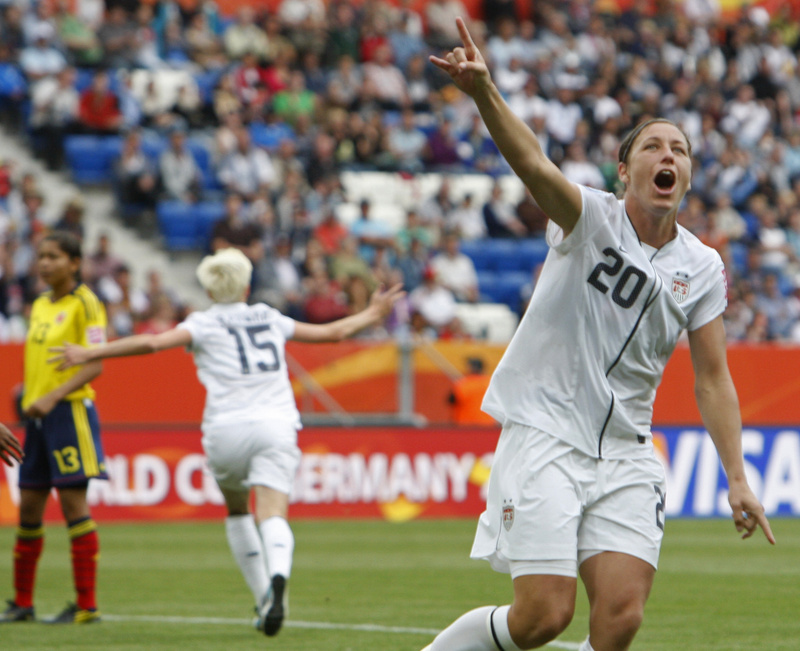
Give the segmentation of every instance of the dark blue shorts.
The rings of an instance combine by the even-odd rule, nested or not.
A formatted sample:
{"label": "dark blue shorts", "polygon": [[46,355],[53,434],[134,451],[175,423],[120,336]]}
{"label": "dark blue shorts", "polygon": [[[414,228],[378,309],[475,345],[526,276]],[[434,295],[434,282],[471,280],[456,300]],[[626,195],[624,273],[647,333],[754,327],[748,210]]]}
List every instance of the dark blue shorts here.
{"label": "dark blue shorts", "polygon": [[38,489],[48,489],[52,487],[66,487],[86,485],[90,478],[108,479],[101,442],[99,422],[94,404],[88,400],[62,401],[43,419],[28,420],[24,445],[25,457],[19,469],[19,488]]}

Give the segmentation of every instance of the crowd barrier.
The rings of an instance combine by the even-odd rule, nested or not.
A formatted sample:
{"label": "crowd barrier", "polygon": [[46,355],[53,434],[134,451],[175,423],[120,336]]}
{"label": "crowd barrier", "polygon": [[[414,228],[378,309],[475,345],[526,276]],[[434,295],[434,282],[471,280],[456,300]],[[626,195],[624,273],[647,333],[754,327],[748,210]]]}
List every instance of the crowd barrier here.
{"label": "crowd barrier", "polygon": [[[483,508],[498,430],[491,428],[306,428],[300,432],[299,441],[303,456],[292,490],[291,518],[378,518],[398,522],[419,518],[477,517]],[[198,429],[179,430],[109,430],[104,435],[110,481],[92,481],[89,496],[94,517],[102,522],[147,520],[220,519],[225,515],[222,497],[206,467]],[[726,499],[726,481],[711,439],[703,429],[667,427],[654,431],[654,442],[667,471],[666,517],[723,517],[731,514]],[[769,516],[800,516],[800,428],[746,428],[742,435],[748,478]],[[17,467],[0,469],[0,524],[14,525],[17,517]],[[61,521],[56,502],[51,499],[45,518],[49,522]]]}
{"label": "crowd barrier", "polygon": [[[328,414],[333,404],[341,413],[364,414],[375,413],[388,414],[400,410],[401,351],[396,342],[378,343],[348,341],[335,344],[287,344],[287,352],[298,405],[304,414]],[[105,361],[102,375],[92,384],[97,390],[97,406],[103,426],[170,427],[197,426],[201,419],[205,391],[198,382],[190,354],[177,348],[148,356]],[[800,427],[800,347],[769,345],[733,345],[728,350],[729,363],[739,397],[743,422],[747,425]],[[506,346],[463,341],[441,341],[417,346],[410,352],[412,408],[427,424],[446,424],[452,422],[448,399],[454,375],[465,371],[468,357],[481,357],[490,373],[501,357]],[[701,424],[693,393],[693,374],[688,347],[679,346],[668,364],[655,402],[653,422],[661,426],[696,426]],[[0,345],[0,423],[17,422],[13,396],[23,377],[23,351],[21,345]]]}

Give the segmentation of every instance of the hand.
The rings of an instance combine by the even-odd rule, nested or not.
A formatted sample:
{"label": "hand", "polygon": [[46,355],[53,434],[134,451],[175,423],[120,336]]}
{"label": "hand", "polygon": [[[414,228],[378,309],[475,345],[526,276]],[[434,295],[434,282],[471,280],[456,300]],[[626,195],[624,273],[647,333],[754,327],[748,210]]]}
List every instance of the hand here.
{"label": "hand", "polygon": [[491,77],[487,66],[479,50],[475,44],[462,18],[457,18],[456,23],[464,46],[455,48],[446,55],[444,59],[432,55],[428,58],[433,64],[449,74],[457,87],[464,92],[474,98],[491,84]]}
{"label": "hand", "polygon": [[74,366],[85,364],[88,360],[88,349],[76,344],[65,342],[63,346],[49,348],[48,352],[56,354],[48,359],[48,363],[58,363],[57,370],[62,371]]}
{"label": "hand", "polygon": [[733,518],[737,531],[744,532],[741,538],[746,539],[753,535],[757,527],[761,527],[768,541],[772,544],[776,542],[768,520],[765,515],[763,506],[759,502],[745,481],[732,483],[729,489],[728,499],[733,511]]}
{"label": "hand", "polygon": [[405,295],[401,284],[396,284],[388,290],[384,291],[382,286],[377,289],[372,295],[370,299],[370,306],[378,310],[381,318],[384,318],[390,314],[394,303]]}
{"label": "hand", "polygon": [[12,459],[20,463],[24,455],[22,448],[18,440],[7,427],[0,423],[0,460],[10,466],[12,465]]}
{"label": "hand", "polygon": [[33,402],[24,412],[25,416],[32,419],[43,418],[49,414],[55,407],[58,401],[48,394]]}

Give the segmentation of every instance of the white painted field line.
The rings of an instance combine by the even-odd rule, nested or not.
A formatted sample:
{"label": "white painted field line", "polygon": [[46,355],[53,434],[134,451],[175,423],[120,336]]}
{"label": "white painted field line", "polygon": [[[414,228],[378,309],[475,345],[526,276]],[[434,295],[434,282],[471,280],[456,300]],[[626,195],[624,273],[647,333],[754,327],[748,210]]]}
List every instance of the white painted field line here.
{"label": "white painted field line", "polygon": [[[325,622],[313,622],[293,620],[285,620],[284,627],[288,628],[359,631],[386,633],[434,635],[439,633],[438,629],[408,627],[398,627],[373,624],[352,624]],[[193,617],[142,615],[112,615],[103,613],[103,619],[107,621],[128,621],[162,623],[179,624],[202,624],[239,625],[252,626],[252,619],[227,618],[215,617]],[[580,644],[556,641],[550,643],[547,647],[575,651],[579,649]]]}

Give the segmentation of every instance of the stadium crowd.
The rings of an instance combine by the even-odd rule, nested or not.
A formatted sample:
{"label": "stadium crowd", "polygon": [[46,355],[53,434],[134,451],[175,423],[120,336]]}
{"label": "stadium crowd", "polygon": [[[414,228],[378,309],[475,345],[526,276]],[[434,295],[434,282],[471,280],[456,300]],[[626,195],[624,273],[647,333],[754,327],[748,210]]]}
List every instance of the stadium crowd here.
{"label": "stadium crowd", "polygon": [[[456,303],[486,301],[473,260],[460,250],[464,243],[499,238],[515,241],[543,238],[544,216],[529,196],[512,203],[498,185],[484,204],[450,194],[448,176],[466,173],[500,176],[509,173],[472,105],[426,58],[459,43],[454,18],[467,12],[459,0],[402,1],[282,0],[272,12],[244,6],[231,16],[222,15],[212,1],[42,0],[28,3],[3,3],[0,27],[0,103],[6,123],[24,130],[31,149],[53,169],[68,170],[64,145],[75,133],[117,137],[121,143],[112,185],[131,228],[151,220],[161,201],[220,201],[225,212],[202,245],[210,252],[232,245],[243,250],[255,266],[251,299],[265,301],[298,319],[320,324],[363,309],[373,288],[402,280],[409,293],[377,337],[408,331],[432,337],[465,337],[456,315]],[[496,84],[571,181],[615,192],[619,139],[644,117],[660,115],[681,124],[693,146],[692,189],[678,221],[723,256],[728,274],[729,302],[725,318],[729,341],[800,343],[800,13],[794,3],[773,3],[722,16],[716,2],[635,0],[630,8],[618,14],[610,2],[537,0],[524,17],[515,1],[487,0],[469,28],[489,62]],[[58,215],[41,215],[44,193],[35,176],[4,163],[0,168],[0,340],[16,339],[24,332],[25,314],[40,287],[31,269],[37,238],[49,228],[67,228],[81,234],[81,198],[73,197]],[[126,262],[116,258],[106,237],[89,252],[85,278],[109,307],[112,336],[168,329],[189,310],[154,273],[147,288],[132,287]],[[437,194],[409,207],[399,231],[376,219],[369,201],[360,202],[358,219],[346,226],[338,212],[347,199],[341,172],[374,170],[410,175],[435,171],[444,179]],[[535,269],[511,307],[522,311],[535,279]],[[207,155],[206,165],[197,160],[197,143]]]}

